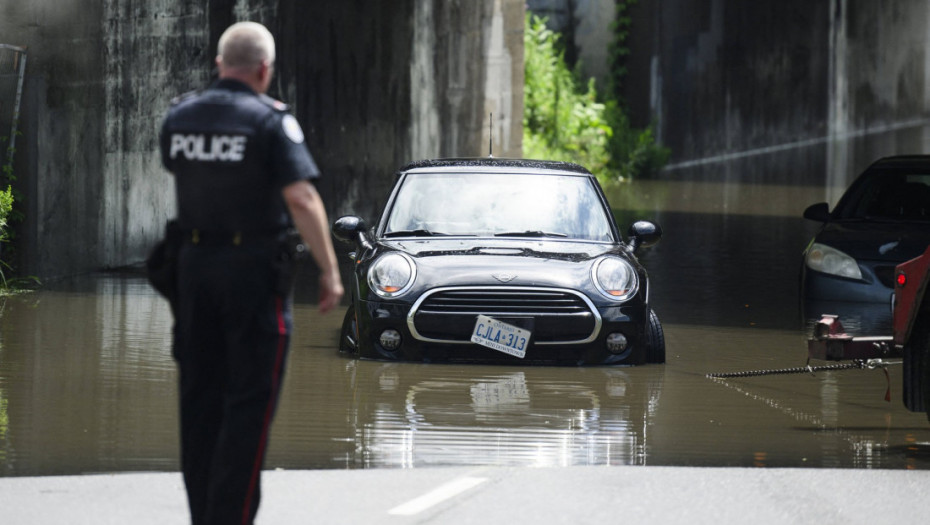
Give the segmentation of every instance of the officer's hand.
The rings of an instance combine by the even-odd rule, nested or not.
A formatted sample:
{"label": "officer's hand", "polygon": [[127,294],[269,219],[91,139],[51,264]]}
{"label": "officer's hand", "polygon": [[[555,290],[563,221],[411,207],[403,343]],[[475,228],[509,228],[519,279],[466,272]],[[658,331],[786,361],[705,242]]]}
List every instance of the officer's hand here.
{"label": "officer's hand", "polygon": [[319,283],[320,288],[319,299],[319,311],[324,314],[338,306],[344,293],[344,291],[338,269],[333,272],[321,273]]}

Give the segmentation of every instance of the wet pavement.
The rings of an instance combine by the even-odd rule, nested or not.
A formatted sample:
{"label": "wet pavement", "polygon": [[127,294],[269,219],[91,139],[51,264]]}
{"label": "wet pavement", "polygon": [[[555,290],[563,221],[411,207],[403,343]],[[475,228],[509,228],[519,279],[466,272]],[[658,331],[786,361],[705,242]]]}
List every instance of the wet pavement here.
{"label": "wet pavement", "polygon": [[[266,465],[268,469],[361,469],[443,467],[568,467],[622,465],[706,467],[785,467],[930,470],[930,425],[924,415],[908,413],[900,400],[900,366],[871,370],[855,370],[731,379],[708,379],[708,373],[799,367],[806,362],[805,336],[797,311],[797,274],[800,255],[815,227],[799,217],[806,205],[824,199],[822,188],[646,181],[622,186],[609,197],[623,223],[634,217],[656,220],[666,232],[661,244],[640,255],[652,278],[651,302],[665,324],[669,363],[631,368],[582,368],[452,365],[356,361],[336,352],[341,311],[320,317],[312,304],[313,290],[300,290],[295,310],[296,335]],[[149,471],[178,471],[176,373],[170,354],[170,312],[138,274],[108,274],[49,284],[39,292],[0,299],[0,476],[40,476]]]}
{"label": "wet pavement", "polygon": [[[519,525],[632,522],[671,525],[750,523],[757,525],[808,524],[864,525],[911,522],[927,510],[922,495],[930,479],[929,471],[854,469],[771,469],[674,467],[567,467],[545,468],[515,467],[445,467],[422,469],[271,471],[263,473],[263,499],[256,521],[257,525],[321,523],[332,525],[370,523],[403,524],[441,523],[445,525],[500,523]],[[158,525],[187,522],[183,486],[179,473],[136,473],[54,477],[0,478],[0,504],[6,524],[65,523],[72,525]]]}

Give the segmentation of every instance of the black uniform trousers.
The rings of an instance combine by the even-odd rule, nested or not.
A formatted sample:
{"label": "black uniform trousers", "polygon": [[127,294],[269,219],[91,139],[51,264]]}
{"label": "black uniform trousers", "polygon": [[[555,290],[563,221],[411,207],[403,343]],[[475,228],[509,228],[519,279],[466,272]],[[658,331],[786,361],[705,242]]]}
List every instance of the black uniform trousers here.
{"label": "black uniform trousers", "polygon": [[253,522],[260,500],[260,473],[283,375],[292,323],[288,298],[275,291],[277,276],[274,262],[280,253],[278,242],[250,242],[241,246],[217,246],[186,244],[181,248],[178,269],[179,296],[176,304],[173,351],[180,373],[181,462],[193,524],[248,524]]}

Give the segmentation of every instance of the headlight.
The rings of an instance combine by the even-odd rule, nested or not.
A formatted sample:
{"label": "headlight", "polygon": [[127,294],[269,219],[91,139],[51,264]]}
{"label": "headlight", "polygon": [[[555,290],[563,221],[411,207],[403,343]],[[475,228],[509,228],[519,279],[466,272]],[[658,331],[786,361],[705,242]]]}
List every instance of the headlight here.
{"label": "headlight", "polygon": [[385,255],[376,260],[368,270],[368,283],[377,295],[384,297],[395,297],[404,294],[413,282],[416,271],[415,263],[409,256],[394,252]]}
{"label": "headlight", "polygon": [[636,272],[632,265],[624,259],[619,257],[604,257],[595,263],[592,270],[594,283],[599,291],[605,296],[616,301],[625,301],[632,297],[638,291],[638,280]]}
{"label": "headlight", "polygon": [[817,243],[813,243],[809,249],[806,256],[806,263],[807,267],[813,270],[829,274],[858,280],[862,278],[861,272],[855,259],[840,251],[825,245]]}

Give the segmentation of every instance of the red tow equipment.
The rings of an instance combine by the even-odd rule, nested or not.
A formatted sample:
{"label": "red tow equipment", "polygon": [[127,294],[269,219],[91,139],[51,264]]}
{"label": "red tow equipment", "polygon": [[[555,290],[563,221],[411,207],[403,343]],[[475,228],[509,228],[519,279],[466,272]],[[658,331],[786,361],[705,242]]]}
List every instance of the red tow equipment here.
{"label": "red tow equipment", "polygon": [[893,330],[894,340],[897,345],[902,346],[908,341],[929,282],[930,282],[930,245],[923,255],[896,266],[895,287],[895,292],[893,304]]}
{"label": "red tow equipment", "polygon": [[813,337],[808,340],[808,358],[833,361],[848,360],[864,360],[900,356],[900,352],[896,352],[892,336],[872,336],[854,337],[846,333],[837,316],[824,314],[815,326]]}

